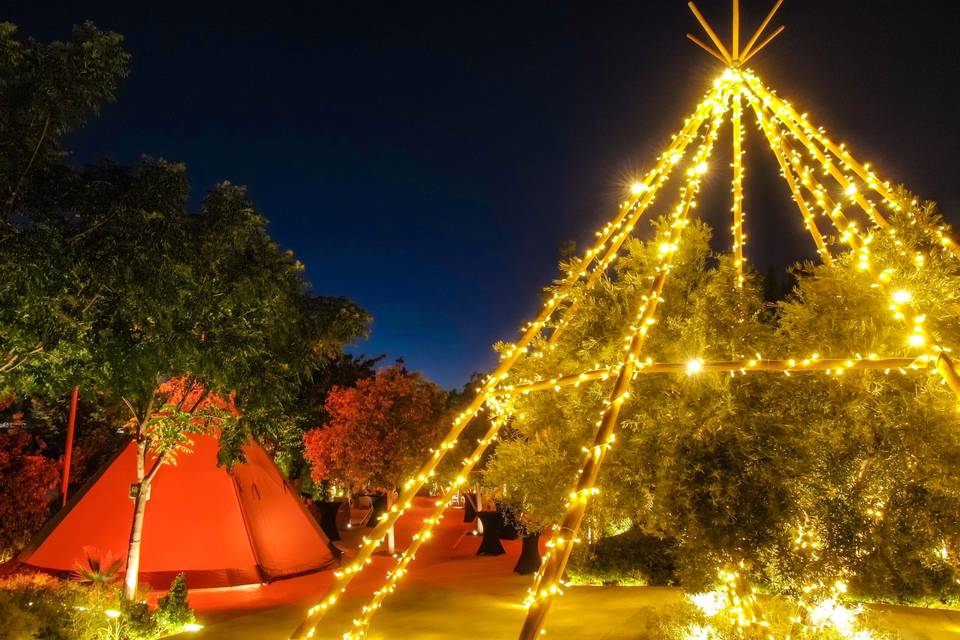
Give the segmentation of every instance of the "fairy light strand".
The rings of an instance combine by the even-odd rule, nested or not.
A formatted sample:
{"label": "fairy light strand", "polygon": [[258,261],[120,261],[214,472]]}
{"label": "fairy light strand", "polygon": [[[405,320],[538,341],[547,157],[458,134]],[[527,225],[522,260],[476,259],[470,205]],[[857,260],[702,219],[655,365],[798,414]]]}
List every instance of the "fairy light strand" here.
{"label": "fairy light strand", "polygon": [[[617,231],[628,234],[627,227],[632,231],[632,222],[624,226],[625,216],[618,215],[601,233],[597,243],[584,254],[579,270],[568,274],[560,288],[545,302],[538,316],[525,326],[524,333],[518,341],[502,353],[500,365],[486,378],[480,391],[471,403],[455,418],[448,434],[414,476],[405,481],[396,504],[382,516],[369,536],[365,537],[353,560],[335,573],[334,582],[322,600],[308,609],[305,619],[290,637],[296,640],[314,637],[318,625],[328,611],[336,604],[351,582],[371,561],[371,557],[398,518],[409,509],[417,492],[434,474],[435,469],[479,410],[492,396],[494,390],[507,376],[512,367],[527,351],[527,346],[543,329],[550,317],[566,298],[611,237],[617,238]],[[689,143],[690,132],[695,133],[710,114],[722,88],[719,80],[685,124],[684,128],[661,157],[658,166],[671,166],[683,159],[678,148]],[[615,253],[608,250],[600,261],[604,270],[615,257]],[[636,211],[636,207],[631,206],[626,209]]]}
{"label": "fairy light strand", "polygon": [[[640,374],[665,373],[693,375],[723,371],[733,375],[764,371],[815,372],[838,376],[849,370],[881,369],[886,373],[936,369],[947,385],[960,397],[960,376],[945,347],[932,343],[909,290],[896,288],[897,274],[893,268],[877,269],[872,264],[870,246],[875,236],[847,218],[840,202],[834,201],[818,178],[814,165],[836,181],[849,203],[863,210],[879,233],[896,233],[865,192],[877,193],[886,207],[912,215],[908,204],[900,201],[889,183],[881,181],[869,166],[858,163],[844,145],[838,145],[748,70],[727,68],[641,182],[637,184],[614,218],[596,233],[597,240],[544,303],[537,317],[523,327],[521,338],[502,352],[500,364],[485,380],[475,399],[455,418],[448,434],[414,476],[404,481],[397,503],[380,519],[351,562],[336,573],[334,583],[322,601],[312,607],[292,638],[313,638],[324,613],[333,607],[355,576],[371,563],[371,556],[399,517],[412,506],[412,500],[484,404],[497,415],[472,454],[463,460],[461,472],[425,520],[412,545],[402,553],[383,586],[376,591],[345,638],[364,638],[371,618],[404,575],[420,547],[427,542],[455,492],[508,419],[501,400],[511,396],[549,389],[556,391],[590,381],[615,379],[613,391],[599,419],[594,445],[586,449],[587,456],[563,519],[547,544],[548,549],[526,601],[528,612],[520,640],[530,640],[539,635],[553,596],[562,592],[561,577],[590,498],[598,493],[595,483],[604,453],[611,447],[620,407],[629,396],[629,383]],[[908,327],[907,344],[921,354],[910,358],[877,358],[823,359],[816,355],[803,359],[769,360],[757,359],[720,362],[658,363],[638,359],[651,326],[690,211],[694,206],[721,125],[732,104],[734,132],[733,193],[733,234],[738,288],[743,286],[744,245],[742,97],[748,101],[771,148],[824,262],[830,265],[831,257],[803,189],[856,255],[856,267],[872,276],[873,285],[888,297],[890,313]],[[623,356],[617,363],[576,374],[507,382],[512,366],[524,357],[543,355],[542,351],[531,352],[531,345],[586,276],[585,289],[592,287],[616,259],[617,254],[676,166],[683,161],[687,147],[701,137],[700,130],[707,119],[711,122],[688,168],[686,180],[660,246],[659,263],[649,291],[624,342]],[[549,350],[578,310],[577,298],[568,304],[546,343]],[[932,232],[934,243],[960,258],[960,245],[953,241],[945,224]],[[917,251],[913,263],[920,270],[928,263],[927,256]],[[790,145],[793,140],[812,157],[812,164]]]}
{"label": "fairy light strand", "polygon": [[744,282],[744,254],[745,236],[743,230],[744,213],[743,208],[743,152],[742,107],[741,92],[738,88],[733,97],[732,126],[733,152],[732,208],[733,216],[733,248],[736,271],[736,287],[742,290]]}
{"label": "fairy light strand", "polygon": [[621,406],[629,396],[629,389],[640,352],[653,323],[667,277],[672,265],[690,210],[696,206],[696,199],[723,117],[729,108],[729,92],[725,89],[723,97],[713,107],[713,118],[709,133],[696,154],[687,172],[687,182],[681,191],[680,202],[671,214],[669,226],[663,235],[656,275],[648,293],[640,306],[618,376],[608,401],[601,414],[593,445],[589,449],[582,469],[555,537],[551,540],[553,544],[542,564],[533,588],[524,604],[528,607],[526,619],[519,636],[520,640],[532,640],[539,636],[553,596],[561,592],[561,577],[574,545],[589,499],[600,491],[595,486],[604,454],[612,446],[614,432]]}

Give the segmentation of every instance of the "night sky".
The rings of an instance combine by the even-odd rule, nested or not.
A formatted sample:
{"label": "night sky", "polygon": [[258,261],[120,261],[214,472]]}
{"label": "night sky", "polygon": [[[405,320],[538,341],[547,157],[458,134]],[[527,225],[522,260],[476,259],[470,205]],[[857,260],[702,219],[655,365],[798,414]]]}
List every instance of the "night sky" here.
{"label": "night sky", "polygon": [[[119,100],[71,141],[79,163],[105,156],[128,163],[143,153],[187,163],[195,200],[221,179],[247,185],[279,241],[299,254],[318,293],[352,297],[374,314],[373,335],[356,351],[398,357],[446,387],[464,384],[470,373],[494,365],[491,343],[512,337],[539,306],[539,289],[557,275],[558,248],[569,239],[582,246],[614,211],[630,179],[649,165],[721,68],[683,36],[699,29],[682,0],[615,2],[322,2],[229,2],[13,2],[4,3],[0,16],[41,40],[67,38],[71,24],[86,20],[123,34],[133,57],[132,75],[120,90]],[[960,115],[958,9],[943,14],[937,2],[788,0],[773,25],[786,24],[787,31],[749,66],[884,176],[939,202],[949,220],[960,226]],[[761,270],[815,254],[750,116],[747,134],[747,257]],[[728,248],[729,173],[710,172],[700,213],[717,228],[716,249]],[[728,41],[730,1],[700,0],[699,6]],[[746,39],[773,1],[742,0]],[[723,131],[715,168],[728,163],[729,128]]]}

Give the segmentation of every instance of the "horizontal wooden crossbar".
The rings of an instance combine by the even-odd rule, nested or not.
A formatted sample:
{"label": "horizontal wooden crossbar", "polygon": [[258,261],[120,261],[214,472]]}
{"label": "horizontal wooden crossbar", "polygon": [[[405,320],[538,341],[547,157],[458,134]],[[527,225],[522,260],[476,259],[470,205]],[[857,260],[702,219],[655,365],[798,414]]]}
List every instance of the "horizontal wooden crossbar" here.
{"label": "horizontal wooden crossbar", "polygon": [[[846,371],[871,370],[920,370],[929,368],[936,363],[936,358],[922,356],[917,358],[860,358],[848,359],[830,358],[775,360],[752,359],[746,360],[705,362],[695,361],[684,363],[642,363],[637,366],[636,375],[649,374],[678,374],[693,375],[710,372],[750,373],[755,372],[781,372],[785,373],[826,372],[841,374]],[[615,368],[601,368],[550,379],[500,387],[494,392],[495,396],[508,396],[546,390],[556,390],[568,386],[577,386],[582,383],[608,379],[618,373]]]}

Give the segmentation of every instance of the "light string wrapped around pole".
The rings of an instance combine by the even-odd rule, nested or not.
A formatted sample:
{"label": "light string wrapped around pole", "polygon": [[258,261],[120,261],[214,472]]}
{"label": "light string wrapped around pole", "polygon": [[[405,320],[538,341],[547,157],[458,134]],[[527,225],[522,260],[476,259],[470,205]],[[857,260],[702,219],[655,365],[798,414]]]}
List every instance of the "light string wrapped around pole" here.
{"label": "light string wrapped around pole", "polygon": [[[898,370],[904,373],[929,368],[931,362],[935,362],[936,356],[898,357],[888,358],[856,356],[851,358],[823,358],[816,354],[807,357],[786,359],[768,359],[757,358],[741,360],[704,362],[697,360],[695,366],[690,363],[678,363],[642,362],[637,365],[635,375],[668,374],[672,375],[696,373],[719,372],[737,374],[768,372],[797,373],[824,372],[830,375],[842,375],[847,371],[874,370]],[[559,391],[568,387],[577,387],[584,383],[609,379],[618,369],[602,368],[542,381],[505,387],[497,392],[499,397],[522,395],[542,391]]]}
{"label": "light string wrapped around pole", "polygon": [[[547,549],[546,553],[528,591],[528,596],[525,603],[528,606],[537,599],[537,595],[540,591],[540,585],[551,558],[555,554],[558,543],[563,541],[562,536],[556,535],[558,527],[554,525],[553,530],[554,535],[548,540],[546,545]],[[710,140],[715,140],[719,124],[715,113],[713,123],[698,152],[698,157]],[[624,366],[624,360],[608,368],[600,373],[600,378],[606,380],[611,375],[620,375]],[[683,209],[683,196],[689,192],[689,181],[681,190],[681,209]],[[726,97],[722,97],[720,104],[726,105]],[[726,83],[730,80],[725,77],[720,82]],[[695,166],[700,166],[700,163],[694,162]],[[672,255],[672,251],[668,249],[667,253]],[[578,379],[574,384],[580,384]],[[571,310],[575,309],[572,305]]]}
{"label": "light string wrapped around pole", "polygon": [[832,265],[833,261],[824,239],[816,224],[815,218],[804,198],[795,175],[787,160],[780,140],[776,140],[775,132],[771,130],[769,121],[762,119],[758,114],[757,119],[760,128],[767,138],[769,145],[780,166],[782,175],[787,183],[794,200],[798,207],[804,220],[805,227],[811,235],[817,248],[818,253],[825,264]]}
{"label": "light string wrapped around pole", "polygon": [[744,283],[743,269],[744,265],[744,249],[745,239],[743,229],[744,212],[743,207],[743,155],[742,106],[741,93],[738,89],[733,96],[732,127],[733,149],[733,179],[732,184],[733,208],[733,247],[736,272],[736,287],[742,290]]}
{"label": "light string wrapped around pole", "polygon": [[775,98],[759,81],[754,75],[746,71],[741,73],[748,87],[759,96],[762,101],[767,104],[778,118],[790,131],[816,158],[827,172],[838,182],[845,192],[867,215],[876,226],[882,229],[888,229],[890,224],[875,207],[860,191],[850,177],[845,174],[830,157],[814,143],[801,125],[794,121],[791,114],[795,112],[783,105],[783,101]]}
{"label": "light string wrapped around pole", "polygon": [[821,165],[823,169],[835,179],[850,199],[857,204],[877,227],[883,229],[889,229],[889,223],[872,202],[868,200],[857,187],[852,178],[846,175],[832,158],[816,144],[802,125],[791,118],[791,109],[784,108],[782,101],[774,100],[775,96],[765,89],[753,75],[745,71],[743,76],[751,90],[757,94],[762,101],[786,127],[790,132],[816,159]]}
{"label": "light string wrapped around pole", "polygon": [[[615,258],[620,248],[648,208],[653,204],[660,189],[669,179],[672,168],[681,161],[686,149],[693,140],[709,114],[708,104],[719,95],[719,82],[699,105],[680,134],[675,136],[670,146],[658,159],[658,163],[646,176],[644,180],[632,186],[633,192],[642,194],[641,198],[635,206],[632,214],[620,233],[613,237],[606,255],[596,264],[583,290],[588,291],[592,289]],[[579,301],[575,300],[568,307],[563,319],[558,323],[548,339],[548,346],[555,346],[564,330],[580,308]]]}
{"label": "light string wrapped around pole", "polygon": [[[869,166],[859,163],[846,148],[833,142],[821,129],[816,127],[803,115],[799,114],[789,102],[780,98],[768,88],[753,73],[746,76],[756,92],[771,104],[777,113],[790,120],[835,157],[848,169],[859,177],[867,187],[877,193],[892,210],[898,211],[904,209],[905,205],[895,193],[889,181],[882,181]],[[950,236],[946,227],[942,225],[937,231],[936,242],[960,259],[960,245]]]}
{"label": "light string wrapped around pole", "polygon": [[[343,635],[344,640],[362,640],[366,637],[371,619],[387,597],[396,590],[398,582],[407,572],[409,564],[414,560],[420,547],[431,538],[433,528],[440,523],[444,512],[450,505],[459,488],[466,483],[468,477],[487,449],[497,438],[498,431],[509,420],[511,413],[500,408],[484,436],[480,438],[474,451],[462,461],[462,467],[457,476],[446,488],[441,498],[437,501],[433,510],[423,521],[421,528],[413,535],[410,545],[401,554],[396,565],[387,572],[385,583],[373,595],[368,603],[362,607],[360,614],[353,619],[353,630]],[[497,400],[491,399],[489,404],[494,404]]]}
{"label": "light string wrapped around pole", "polygon": [[627,397],[639,356],[650,328],[655,321],[656,310],[691,208],[695,207],[695,199],[725,113],[729,107],[726,93],[715,106],[710,131],[697,153],[688,172],[688,181],[681,193],[681,201],[673,213],[660,254],[660,263],[648,294],[639,309],[622,365],[608,402],[601,415],[593,445],[590,449],[553,542],[553,547],[541,566],[533,592],[527,602],[528,612],[519,636],[520,640],[532,640],[539,636],[554,595],[560,591],[559,584],[577,536],[590,496],[598,492],[595,485],[605,452],[611,446],[620,408]]}
{"label": "light string wrapped around pole", "polygon": [[[396,521],[412,504],[413,498],[430,477],[449,449],[454,447],[459,436],[521,356],[527,353],[527,347],[541,331],[543,327],[604,248],[607,242],[623,225],[627,215],[645,201],[649,194],[641,192],[630,206],[626,207],[600,232],[598,242],[584,254],[578,271],[569,273],[563,283],[545,303],[538,316],[525,327],[523,335],[511,348],[501,355],[501,362],[489,376],[478,394],[455,419],[449,432],[428,460],[421,466],[416,475],[405,482],[397,501],[379,520],[371,533],[364,540],[351,562],[336,572],[334,582],[320,602],[309,608],[305,619],[290,637],[297,640],[314,637],[318,624],[327,612],[338,600],[352,581],[369,563],[372,555]],[[682,157],[679,148],[684,148],[710,114],[709,106],[715,103],[723,84],[718,81],[685,124],[680,136],[675,137],[668,150],[662,157],[657,167],[670,168]],[[609,247],[601,259],[601,264],[609,264],[615,254],[613,247]],[[652,183],[659,174],[652,172],[647,177]],[[626,226],[632,230],[632,222]]]}
{"label": "light string wrapped around pole", "polygon": [[[891,291],[893,268],[888,268],[878,272],[870,260],[869,249],[869,238],[864,238],[858,230],[843,217],[840,206],[832,202],[825,189],[814,176],[815,172],[808,167],[803,166],[798,154],[791,151],[784,132],[777,130],[773,122],[780,119],[775,111],[768,117],[765,111],[766,103],[754,93],[751,102],[761,127],[767,135],[772,149],[777,153],[778,148],[785,149],[798,174],[802,174],[805,187],[816,195],[818,202],[829,215],[842,237],[859,255],[858,268],[870,274],[874,281],[873,287],[885,292],[890,297],[891,303],[890,307],[895,319],[902,320],[911,330],[906,341],[911,347],[925,350],[930,358],[938,363],[937,370],[951,390],[960,397],[960,386],[953,384],[952,376],[956,373],[944,347],[938,344],[929,345],[929,336],[923,324],[927,316],[917,309],[909,292],[901,289]],[[818,154],[808,147],[808,152],[816,159]],[[922,261],[916,268],[922,268]]]}
{"label": "light string wrapped around pole", "polygon": [[[869,250],[870,238],[862,236],[860,231],[843,217],[840,207],[831,200],[823,187],[813,176],[814,172],[808,168],[802,168],[806,184],[811,186],[815,193],[819,194],[818,201],[835,225],[837,231],[858,255],[857,269],[870,274],[876,287],[885,290],[889,290],[890,271],[878,272],[872,263]],[[775,124],[776,112],[771,116],[766,115],[766,106],[761,98],[754,94],[751,102],[760,124],[775,155],[782,149],[787,151],[787,157],[793,157],[798,164],[797,155],[790,152],[789,142],[782,131],[778,130]],[[891,308],[896,319],[912,322],[913,330],[907,341],[913,347],[922,347],[927,344],[926,332],[922,325],[926,317],[914,308],[911,300],[902,295],[900,299],[894,299]],[[819,160],[815,149],[807,147],[812,156]],[[910,313],[909,319],[904,310]]]}
{"label": "light string wrapped around pole", "polygon": [[[578,272],[570,272],[564,285],[568,290],[556,292],[551,300],[557,300],[556,308],[569,292],[570,287],[586,274],[590,263],[594,261],[609,239],[611,243],[597,263],[586,286],[589,287],[599,279],[598,275],[615,259],[617,251],[669,176],[670,170],[678,163],[690,142],[695,139],[701,127],[710,114],[710,109],[723,89],[719,80],[687,120],[684,127],[673,139],[670,146],[659,158],[658,163],[646,176],[640,187],[634,186],[634,194],[639,196],[631,203],[626,203],[617,217],[597,233],[599,239],[595,246],[586,252]],[[355,559],[350,566],[354,571],[337,576],[337,581],[325,597],[325,601],[311,609],[307,615],[314,617],[313,628],[319,621],[328,607],[334,604],[352,579],[364,567]],[[482,439],[475,456],[477,461],[489,444],[495,439],[501,423],[493,422],[489,436]],[[487,380],[496,384],[490,388],[484,387],[481,394],[489,400],[494,397],[493,389],[506,377],[506,373],[499,374],[496,370]],[[535,328],[539,334],[549,314],[543,319],[539,318],[525,327],[528,333]],[[513,349],[513,353],[534,338],[535,334],[528,340],[521,339]],[[437,504],[438,515],[434,519],[438,521],[448,504]],[[379,604],[365,615],[364,629],[369,621]],[[563,313],[566,318],[577,311],[572,305]],[[405,562],[404,569],[414,559],[412,554]],[[371,544],[376,536],[371,535],[365,544]],[[417,549],[429,537],[417,542]],[[404,507],[396,515],[394,519],[404,512]],[[433,526],[436,522],[424,524]]]}

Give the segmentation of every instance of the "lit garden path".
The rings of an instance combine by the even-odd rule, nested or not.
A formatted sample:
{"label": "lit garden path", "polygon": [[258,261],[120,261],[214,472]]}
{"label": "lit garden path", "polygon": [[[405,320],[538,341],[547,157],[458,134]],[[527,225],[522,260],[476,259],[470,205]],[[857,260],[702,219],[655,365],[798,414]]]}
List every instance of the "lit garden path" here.
{"label": "lit garden path", "polygon": [[[510,572],[519,552],[519,541],[503,541],[508,554],[494,558],[474,556],[480,539],[460,536],[473,527],[462,523],[462,511],[451,510],[434,534],[435,539],[421,551],[410,573],[374,620],[370,640],[435,640],[466,637],[514,640],[524,618],[524,609],[519,605],[530,579]],[[329,572],[256,588],[223,592],[192,592],[191,601],[206,628],[190,636],[205,640],[226,639],[285,640],[300,621],[305,609],[315,602],[332,579]],[[681,596],[678,589],[625,587],[575,587],[558,599],[547,624],[549,637],[567,640],[640,640],[648,637],[649,610],[676,602]],[[899,630],[905,640],[960,640],[960,612],[884,606],[886,624]],[[350,593],[368,592],[378,582],[389,562],[380,556],[353,584],[347,597],[322,624],[319,640],[338,639],[364,599]],[[428,501],[422,498],[398,526],[398,543],[403,545],[427,510]]]}

